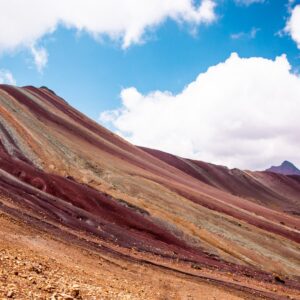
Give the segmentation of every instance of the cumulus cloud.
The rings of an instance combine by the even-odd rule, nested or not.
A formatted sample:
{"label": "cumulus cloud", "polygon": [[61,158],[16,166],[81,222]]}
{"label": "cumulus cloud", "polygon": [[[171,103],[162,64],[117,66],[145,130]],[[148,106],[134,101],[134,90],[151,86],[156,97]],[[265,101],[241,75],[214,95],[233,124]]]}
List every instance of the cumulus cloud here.
{"label": "cumulus cloud", "polygon": [[144,95],[133,87],[122,90],[121,95],[122,105],[119,109],[102,113],[100,119],[103,123],[114,127],[116,132],[135,144],[162,150],[182,156],[235,167],[257,169],[262,169],[288,159],[300,165],[299,151],[300,143],[299,135],[300,125],[300,78],[291,72],[291,67],[285,55],[280,56],[273,60],[258,57],[246,58],[241,58],[234,52],[226,61],[210,68],[204,73],[202,73],[180,93],[175,95],[166,91],[155,91]]}
{"label": "cumulus cloud", "polygon": [[16,85],[16,81],[13,76],[11,72],[7,70],[3,69],[0,69],[0,84],[7,84]]}
{"label": "cumulus cloud", "polygon": [[4,29],[0,31],[0,51],[6,51],[22,46],[29,47],[34,44],[45,35],[54,32],[59,25],[69,28],[74,28],[79,31],[86,31],[94,37],[98,38],[104,34],[112,39],[120,41],[125,48],[132,44],[141,42],[146,30],[156,26],[169,18],[177,22],[186,22],[192,24],[198,25],[202,23],[210,23],[214,21],[216,17],[214,10],[215,6],[214,0],[202,0],[198,6],[191,0],[112,0],[108,1],[102,0],[28,0],[24,1],[16,0],[0,0],[0,27]]}
{"label": "cumulus cloud", "polygon": [[296,6],[291,10],[291,15],[288,21],[286,26],[285,31],[289,33],[294,41],[297,43],[297,46],[300,50],[300,4]]}

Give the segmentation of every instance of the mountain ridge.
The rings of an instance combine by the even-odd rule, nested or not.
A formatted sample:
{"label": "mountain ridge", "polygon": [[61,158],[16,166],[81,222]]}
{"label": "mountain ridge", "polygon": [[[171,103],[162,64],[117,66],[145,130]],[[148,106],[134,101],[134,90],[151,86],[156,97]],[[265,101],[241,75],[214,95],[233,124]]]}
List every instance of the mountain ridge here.
{"label": "mountain ridge", "polygon": [[279,174],[288,175],[299,175],[300,177],[300,170],[292,163],[286,160],[284,161],[283,161],[281,165],[277,166],[273,166],[265,170],[268,172],[271,172]]}
{"label": "mountain ridge", "polygon": [[[296,296],[300,294],[299,273],[300,212],[299,207],[300,183],[298,178],[270,173],[233,170],[207,163],[181,158],[161,151],[134,146],[88,118],[73,108],[64,100],[48,89],[29,86],[21,88],[0,84],[0,222],[2,215],[20,222],[27,231],[41,230],[41,234],[33,236],[35,243],[31,245],[40,256],[36,243],[42,240],[45,233],[51,241],[59,236],[67,249],[77,246],[92,255],[96,253],[103,258],[110,257],[103,265],[129,280],[133,275],[125,269],[119,269],[109,261],[115,261],[136,273],[136,265],[154,275],[163,270],[168,273],[162,280],[167,283],[171,272],[178,280],[182,276],[185,288],[191,276],[196,281],[209,279],[213,287],[224,294],[228,288],[232,298],[239,293],[251,299],[267,297],[276,299],[278,293],[282,296],[292,294]],[[141,293],[142,288],[150,292],[138,299],[159,299],[158,295],[151,298],[151,287],[144,286],[136,288],[135,293]],[[53,249],[50,256],[58,259],[58,254]],[[180,293],[177,285],[169,288]],[[78,262],[85,269],[84,259]],[[25,236],[20,237],[16,244],[21,243]],[[26,245],[22,244],[22,250],[27,251]],[[60,250],[68,257],[67,250]],[[143,273],[138,273],[143,282]],[[157,285],[157,290],[165,290]]]}

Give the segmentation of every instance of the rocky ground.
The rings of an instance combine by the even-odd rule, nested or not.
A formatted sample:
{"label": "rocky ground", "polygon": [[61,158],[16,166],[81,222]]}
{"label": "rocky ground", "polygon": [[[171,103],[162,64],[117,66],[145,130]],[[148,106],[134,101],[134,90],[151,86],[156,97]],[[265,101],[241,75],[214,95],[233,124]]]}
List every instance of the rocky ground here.
{"label": "rocky ground", "polygon": [[[287,289],[282,285],[277,285],[258,284],[249,278],[248,283],[245,279],[231,276],[234,274],[229,274],[227,280],[242,285],[238,289],[229,287],[223,284],[217,284],[212,280],[197,279],[179,272],[173,272],[163,268],[146,266],[112,256],[108,254],[98,253],[80,246],[62,241],[59,236],[53,236],[37,228],[33,228],[27,224],[1,213],[0,218],[0,299],[48,299],[52,300],[65,299],[182,299],[188,300],[197,299],[225,300],[232,299],[300,299],[300,294],[296,291]],[[209,270],[196,270],[209,278]],[[216,278],[227,282],[223,275],[212,274]],[[243,288],[250,287],[250,291]]]}
{"label": "rocky ground", "polygon": [[110,257],[105,257],[70,244],[68,245],[55,238],[36,229],[32,229],[27,226],[1,213],[0,220],[0,299],[49,299],[53,300],[57,299],[190,299],[254,299],[253,297],[241,292],[234,292],[205,283],[187,279],[183,276],[177,276],[161,271],[139,266]]}

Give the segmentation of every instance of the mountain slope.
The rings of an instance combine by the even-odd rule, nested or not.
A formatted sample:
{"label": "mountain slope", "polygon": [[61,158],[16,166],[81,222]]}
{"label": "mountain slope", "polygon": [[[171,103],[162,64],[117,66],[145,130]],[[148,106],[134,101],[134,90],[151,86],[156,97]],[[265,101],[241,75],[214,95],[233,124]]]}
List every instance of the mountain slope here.
{"label": "mountain slope", "polygon": [[202,182],[234,195],[247,199],[260,205],[278,210],[293,215],[300,215],[300,201],[299,197],[300,189],[299,183],[300,177],[296,176],[285,176],[263,172],[257,172],[245,171],[237,169],[228,169],[227,167],[215,165],[208,163],[182,158],[161,151],[140,147],[145,151]]}
{"label": "mountain slope", "polygon": [[[166,272],[164,279],[174,276],[187,287],[190,276],[198,281],[210,280],[209,285],[225,293],[245,298],[264,297],[275,298],[289,294],[299,296],[300,244],[299,230],[300,226],[299,212],[300,178],[260,172],[245,172],[180,158],[161,152],[134,146],[85,117],[48,89],[29,87],[19,88],[6,85],[0,85],[0,209],[3,215],[19,222],[29,231],[40,230],[49,235],[48,239],[59,238],[59,243],[66,243],[67,247],[81,247],[102,257],[109,257],[120,264],[127,264],[127,269],[118,269],[119,275],[131,278],[137,264],[153,273]],[[51,256],[57,257],[58,253],[52,251]],[[176,287],[170,286],[170,293]],[[114,267],[107,261],[107,266]]]}

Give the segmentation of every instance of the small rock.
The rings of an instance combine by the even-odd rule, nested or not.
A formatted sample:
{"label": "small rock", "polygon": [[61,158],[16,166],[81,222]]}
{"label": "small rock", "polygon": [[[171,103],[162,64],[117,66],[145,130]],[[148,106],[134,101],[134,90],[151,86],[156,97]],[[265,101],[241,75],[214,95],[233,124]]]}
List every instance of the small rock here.
{"label": "small rock", "polygon": [[29,280],[32,284],[36,284],[37,283],[35,279],[35,278],[30,276],[28,279],[29,279]]}
{"label": "small rock", "polygon": [[38,274],[41,274],[43,271],[43,267],[41,265],[37,264],[33,264],[30,268],[29,270]]}
{"label": "small rock", "polygon": [[13,298],[15,294],[15,292],[11,290],[10,292],[9,290],[6,296],[9,298]]}
{"label": "small rock", "polygon": [[47,292],[53,292],[55,289],[55,287],[50,284],[49,284],[43,289]]}
{"label": "small rock", "polygon": [[192,264],[191,268],[192,267],[194,269],[201,270],[202,269],[200,265],[196,264]]}
{"label": "small rock", "polygon": [[285,280],[279,276],[278,275],[274,277],[275,281],[282,284],[285,284]]}
{"label": "small rock", "polygon": [[61,297],[65,300],[74,300],[75,298],[70,295],[66,294],[60,294]]}
{"label": "small rock", "polygon": [[80,287],[77,285],[73,285],[71,289],[71,296],[75,298],[79,298],[80,296]]}
{"label": "small rock", "polygon": [[56,292],[52,294],[50,298],[50,300],[57,300],[57,293]]}

